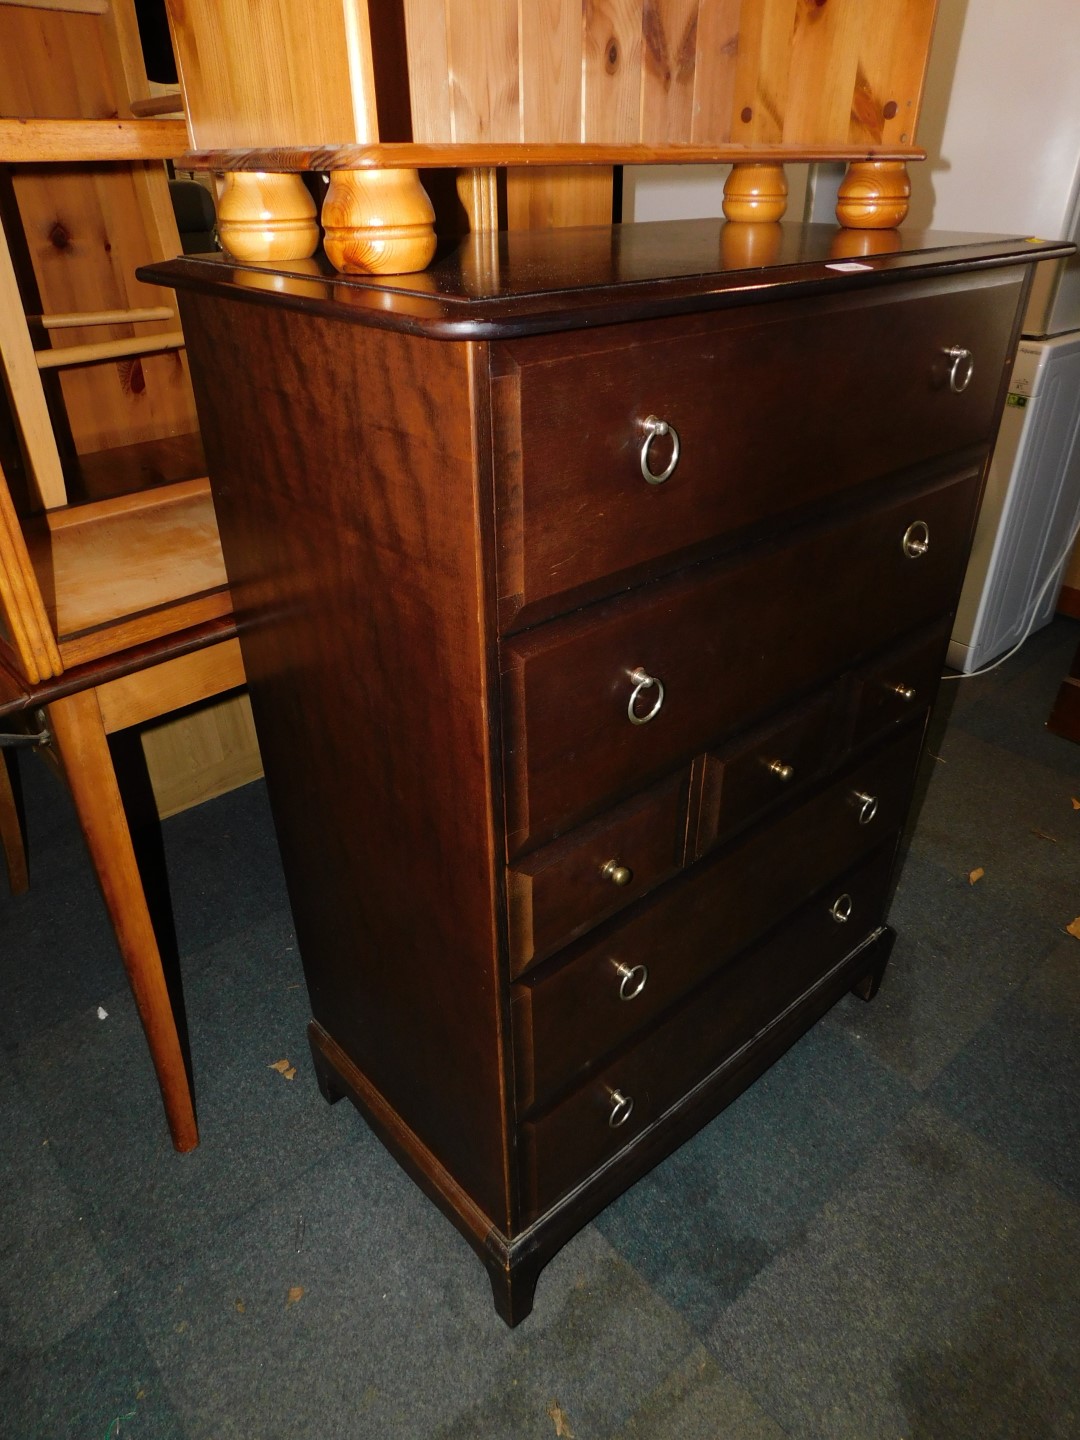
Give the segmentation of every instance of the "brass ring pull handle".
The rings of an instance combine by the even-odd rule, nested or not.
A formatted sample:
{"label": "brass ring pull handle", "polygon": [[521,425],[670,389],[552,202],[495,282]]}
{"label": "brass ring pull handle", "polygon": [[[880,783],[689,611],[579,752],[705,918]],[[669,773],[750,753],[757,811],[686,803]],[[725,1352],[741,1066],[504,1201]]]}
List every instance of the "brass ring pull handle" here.
{"label": "brass ring pull handle", "polygon": [[[675,470],[680,456],[680,442],[678,434],[674,427],[654,415],[649,415],[642,423],[645,434],[640,453],[640,468],[644,479],[651,485],[658,485],[666,481]],[[672,448],[670,460],[662,472],[657,473],[652,470],[649,463],[650,446],[653,440],[667,435],[671,436]]]}
{"label": "brass ring pull handle", "polygon": [[917,697],[917,693],[915,689],[902,683],[888,684],[889,691],[905,703],[912,703]]}
{"label": "brass ring pull handle", "polygon": [[633,1110],[634,1104],[633,1098],[623,1094],[619,1089],[612,1089],[610,1093],[611,1108],[608,1119],[608,1123],[611,1128],[618,1128],[628,1121]]}
{"label": "brass ring pull handle", "polygon": [[965,347],[947,347],[944,352],[951,361],[948,378],[950,391],[957,394],[964,393],[973,378],[974,364],[972,352]]}
{"label": "brass ring pull handle", "polygon": [[909,558],[919,558],[928,552],[930,544],[929,527],[925,521],[919,520],[909,525],[905,531],[902,540],[902,548],[905,555]]}
{"label": "brass ring pull handle", "polygon": [[[659,678],[649,675],[642,667],[636,667],[630,674],[629,678],[635,683],[627,705],[627,716],[632,725],[643,725],[653,720],[659,712],[664,702],[665,690],[662,682]],[[639,713],[637,707],[638,698],[655,687],[657,694],[651,708],[647,712]]]}
{"label": "brass ring pull handle", "polygon": [[853,902],[850,894],[844,893],[835,900],[830,908],[830,914],[836,923],[843,924],[849,921],[853,912]]}
{"label": "brass ring pull handle", "polygon": [[612,963],[620,980],[618,993],[621,1001],[628,1001],[632,1000],[641,994],[647,983],[649,974],[647,966],[640,963],[633,966],[629,966],[623,962],[613,960]]}
{"label": "brass ring pull handle", "polygon": [[624,887],[632,881],[633,873],[631,869],[621,864],[615,859],[609,859],[601,868],[601,875],[619,887]]}
{"label": "brass ring pull handle", "polygon": [[852,797],[852,803],[856,805],[858,810],[858,820],[861,825],[869,824],[875,818],[878,807],[878,801],[877,797],[861,791],[854,791]]}

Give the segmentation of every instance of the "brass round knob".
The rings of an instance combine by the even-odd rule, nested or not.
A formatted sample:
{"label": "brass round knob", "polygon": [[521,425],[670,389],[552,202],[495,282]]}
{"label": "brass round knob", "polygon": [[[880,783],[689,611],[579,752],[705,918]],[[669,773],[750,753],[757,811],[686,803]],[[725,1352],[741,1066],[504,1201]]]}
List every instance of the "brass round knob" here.
{"label": "brass round knob", "polygon": [[631,869],[621,864],[615,859],[610,859],[601,867],[601,874],[617,886],[624,887],[632,881],[633,873]]}
{"label": "brass round knob", "polygon": [[851,799],[858,809],[858,819],[860,824],[869,824],[874,818],[877,812],[878,804],[878,798],[862,791],[854,791]]}
{"label": "brass round knob", "polygon": [[927,522],[919,520],[912,523],[905,531],[902,540],[903,553],[910,558],[917,558],[926,554],[929,548],[930,538]]}
{"label": "brass round knob", "polygon": [[608,1123],[611,1128],[618,1128],[626,1123],[629,1119],[633,1110],[634,1104],[633,1098],[624,1094],[619,1089],[612,1089],[610,1093],[611,1108],[609,1114]]}
{"label": "brass round knob", "polygon": [[767,762],[767,770],[783,782],[789,782],[794,776],[794,766],[777,759]]}
{"label": "brass round knob", "polygon": [[847,923],[851,917],[853,910],[853,904],[852,897],[845,892],[835,900],[830,908],[830,915],[839,924]]}
{"label": "brass round knob", "polygon": [[640,995],[646,986],[649,974],[647,966],[640,963],[633,966],[629,966],[623,962],[613,960],[612,963],[620,980],[618,993],[621,1000],[629,1001]]}

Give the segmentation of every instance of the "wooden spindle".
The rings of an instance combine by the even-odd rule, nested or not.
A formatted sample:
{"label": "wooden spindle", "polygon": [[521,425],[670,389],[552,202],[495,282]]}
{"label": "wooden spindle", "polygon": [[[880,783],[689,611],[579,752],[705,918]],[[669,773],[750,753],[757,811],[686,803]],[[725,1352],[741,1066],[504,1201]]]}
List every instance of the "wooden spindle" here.
{"label": "wooden spindle", "polygon": [[899,226],[907,215],[911,189],[906,164],[902,161],[858,161],[849,163],[846,175],[839,189],[836,210],[837,221],[843,226],[855,229],[890,230]]}
{"label": "wooden spindle", "polygon": [[783,166],[777,163],[735,163],[724,185],[723,213],[730,222],[775,222],[781,219],[786,210],[788,189]]}

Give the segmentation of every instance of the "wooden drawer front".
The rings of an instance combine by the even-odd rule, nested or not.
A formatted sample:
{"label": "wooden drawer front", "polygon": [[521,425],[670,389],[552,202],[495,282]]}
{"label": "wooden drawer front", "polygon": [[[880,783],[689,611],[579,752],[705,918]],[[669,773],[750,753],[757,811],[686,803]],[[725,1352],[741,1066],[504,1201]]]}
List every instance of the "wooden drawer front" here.
{"label": "wooden drawer front", "polygon": [[[885,288],[852,302],[832,300],[720,313],[681,327],[670,321],[504,347],[495,360],[510,372],[495,383],[497,471],[501,487],[500,591],[508,624],[517,606],[528,623],[557,611],[550,600],[622,574],[878,476],[989,441],[1022,280],[1017,272],[997,272],[920,287]],[[652,415],[672,425],[680,438],[680,458],[669,480],[650,485],[642,474],[643,422]],[[963,347],[974,356],[973,376],[962,394],[950,390],[948,348]],[[671,438],[659,436],[650,445],[648,463],[656,474],[671,457]]]}
{"label": "wooden drawer front", "polygon": [[921,726],[855,768],[820,794],[664,889],[648,906],[554,967],[541,967],[512,990],[519,1106],[524,1110],[569,1084],[587,1066],[640,1029],[837,874],[841,873],[903,825],[922,738]]}
{"label": "wooden drawer front", "polygon": [[855,711],[851,744],[858,745],[909,719],[914,712],[931,704],[936,694],[944,663],[951,621],[890,649],[887,654],[860,668],[855,675]]}
{"label": "wooden drawer front", "polygon": [[[503,645],[509,855],[552,837],[724,739],[726,734],[804,692],[841,668],[844,656],[856,656],[951,609],[962,575],[978,488],[975,474],[869,513],[853,514],[825,529],[803,530],[783,548],[753,551],[722,567],[685,573],[680,579],[511,639]],[[664,684],[664,700],[653,721],[630,724],[628,708],[638,668]],[[901,540],[914,524],[931,536],[926,553],[909,558]],[[638,690],[639,713],[657,702],[658,686]]]}
{"label": "wooden drawer front", "polygon": [[606,816],[603,820],[529,855],[506,872],[511,972],[514,976],[533,963],[573,940],[603,920],[638,900],[681,867],[684,852],[689,771],[684,771]]}
{"label": "wooden drawer front", "polygon": [[831,689],[809,704],[785,713],[725,749],[707,753],[700,762],[701,784],[694,811],[692,844],[698,854],[710,845],[744,827],[755,816],[782,802],[790,793],[822,774],[835,754],[837,697]]}
{"label": "wooden drawer front", "polygon": [[[648,1128],[693,1088],[736,1055],[881,927],[895,845],[889,842],[857,869],[835,879],[762,944],[743,952],[642,1041],[592,1076],[544,1115],[521,1126],[526,1164],[526,1219],[540,1214]],[[610,1123],[618,1096],[633,1102],[626,1120],[616,1127]],[[831,911],[846,898],[850,901],[850,919],[838,924]]]}

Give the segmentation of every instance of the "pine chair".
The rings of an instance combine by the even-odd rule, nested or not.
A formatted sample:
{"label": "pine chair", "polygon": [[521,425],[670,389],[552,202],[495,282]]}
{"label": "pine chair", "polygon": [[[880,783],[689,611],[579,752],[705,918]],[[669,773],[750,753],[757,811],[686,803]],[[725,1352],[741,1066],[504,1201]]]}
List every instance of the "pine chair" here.
{"label": "pine chair", "polygon": [[[130,0],[84,13],[0,7],[0,107],[0,132],[0,212],[0,362],[20,446],[0,480],[0,731],[24,731],[60,762],[118,941],[159,1081],[174,1146],[184,1152],[199,1141],[189,1074],[107,737],[244,685],[244,675],[182,349],[183,338],[170,294],[150,291],[133,280],[136,265],[180,252],[162,158],[184,150],[183,121],[132,119],[132,100],[146,93]],[[13,890],[26,887],[26,865],[6,761],[0,751],[0,834]],[[80,74],[77,97],[58,89]],[[92,119],[80,119],[90,95]]]}

